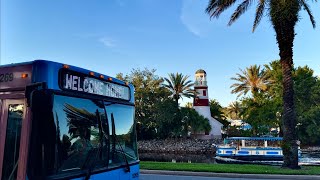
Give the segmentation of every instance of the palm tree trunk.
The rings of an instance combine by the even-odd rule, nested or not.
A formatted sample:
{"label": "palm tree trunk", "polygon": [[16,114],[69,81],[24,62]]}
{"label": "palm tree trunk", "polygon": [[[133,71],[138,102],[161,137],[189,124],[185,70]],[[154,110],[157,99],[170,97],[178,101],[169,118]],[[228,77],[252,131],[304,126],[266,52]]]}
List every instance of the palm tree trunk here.
{"label": "palm tree trunk", "polygon": [[174,96],[174,99],[176,104],[177,112],[179,109],[179,103],[178,100],[179,102],[179,97],[178,96]]}
{"label": "palm tree trunk", "polygon": [[295,35],[294,31],[294,27],[295,23],[288,21],[276,23],[274,24],[274,28],[276,31],[276,35],[280,52],[279,54],[281,59],[281,63],[283,76],[283,100],[284,106],[282,126],[283,134],[283,141],[282,145],[284,157],[283,167],[287,167],[293,169],[299,168],[298,163],[298,147],[297,143],[296,120],[296,116],[294,104],[294,95],[292,74],[293,66],[293,43]]}

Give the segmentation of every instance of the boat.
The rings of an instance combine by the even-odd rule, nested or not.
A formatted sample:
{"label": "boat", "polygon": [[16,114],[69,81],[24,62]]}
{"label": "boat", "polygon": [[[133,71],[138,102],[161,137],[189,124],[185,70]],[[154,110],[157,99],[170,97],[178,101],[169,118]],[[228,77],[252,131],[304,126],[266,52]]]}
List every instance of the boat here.
{"label": "boat", "polygon": [[[216,155],[216,162],[221,163],[219,162],[224,162],[224,163],[228,162],[233,163],[237,162],[244,163],[248,161],[283,161],[283,154],[282,149],[280,145],[283,138],[281,137],[230,137],[224,139],[224,144],[217,146]],[[298,156],[301,157],[300,147],[298,151]]]}

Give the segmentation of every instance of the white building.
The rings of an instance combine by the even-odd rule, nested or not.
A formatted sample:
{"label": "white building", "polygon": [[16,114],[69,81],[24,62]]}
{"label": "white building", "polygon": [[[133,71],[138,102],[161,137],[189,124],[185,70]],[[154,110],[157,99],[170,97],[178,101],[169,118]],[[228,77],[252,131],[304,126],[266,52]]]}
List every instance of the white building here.
{"label": "white building", "polygon": [[230,126],[235,126],[239,128],[237,129],[247,130],[251,129],[251,125],[247,123],[246,123],[242,120],[227,120],[230,122]]}
{"label": "white building", "polygon": [[198,134],[197,135],[201,138],[208,139],[217,138],[221,138],[221,130],[223,126],[221,123],[212,117],[211,116],[210,108],[209,103],[208,89],[207,82],[206,73],[204,70],[200,69],[195,73],[195,83],[194,88],[196,92],[197,93],[195,99],[194,97],[193,107],[198,113],[208,119],[211,126],[211,131],[209,132],[202,132]]}

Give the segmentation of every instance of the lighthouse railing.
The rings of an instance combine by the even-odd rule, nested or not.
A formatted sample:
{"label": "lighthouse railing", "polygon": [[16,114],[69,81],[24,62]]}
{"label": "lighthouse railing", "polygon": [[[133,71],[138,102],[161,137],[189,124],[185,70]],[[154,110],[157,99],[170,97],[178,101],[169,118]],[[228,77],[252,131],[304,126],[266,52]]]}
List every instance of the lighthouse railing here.
{"label": "lighthouse railing", "polygon": [[207,86],[207,81],[195,81],[194,85],[197,86]]}

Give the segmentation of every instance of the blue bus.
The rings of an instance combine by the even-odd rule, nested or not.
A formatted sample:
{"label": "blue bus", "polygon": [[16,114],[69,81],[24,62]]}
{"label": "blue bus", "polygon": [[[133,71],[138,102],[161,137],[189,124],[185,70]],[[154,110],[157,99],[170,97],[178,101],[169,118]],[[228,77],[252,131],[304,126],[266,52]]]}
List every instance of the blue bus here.
{"label": "blue bus", "polygon": [[26,179],[30,180],[37,179],[127,179],[139,179],[139,164],[134,114],[135,110],[134,103],[134,89],[132,85],[109,76],[70,65],[41,60],[0,66],[0,180]]}

